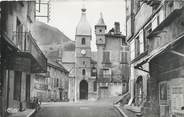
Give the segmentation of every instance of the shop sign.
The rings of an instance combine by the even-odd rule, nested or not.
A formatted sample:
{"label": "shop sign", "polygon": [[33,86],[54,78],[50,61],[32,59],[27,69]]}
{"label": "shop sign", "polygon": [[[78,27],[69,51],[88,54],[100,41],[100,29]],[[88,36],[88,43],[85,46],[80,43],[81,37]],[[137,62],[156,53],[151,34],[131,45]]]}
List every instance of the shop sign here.
{"label": "shop sign", "polygon": [[31,68],[31,59],[24,57],[12,57],[11,59],[10,57],[9,65],[9,69],[15,70],[18,71],[26,72],[30,72]]}

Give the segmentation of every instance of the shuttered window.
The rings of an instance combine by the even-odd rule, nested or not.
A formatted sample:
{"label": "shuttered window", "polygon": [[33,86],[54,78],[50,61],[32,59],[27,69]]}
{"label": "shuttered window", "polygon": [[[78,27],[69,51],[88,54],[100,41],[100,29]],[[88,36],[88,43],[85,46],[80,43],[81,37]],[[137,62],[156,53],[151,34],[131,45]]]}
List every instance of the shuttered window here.
{"label": "shuttered window", "polygon": [[139,35],[135,40],[135,57],[139,56],[140,52],[140,42]]}
{"label": "shuttered window", "polygon": [[103,54],[103,63],[110,63],[110,52],[108,51],[104,51]]}
{"label": "shuttered window", "polygon": [[23,26],[20,21],[21,20],[17,19],[16,33],[16,45],[21,51],[23,48]]}
{"label": "shuttered window", "polygon": [[121,63],[123,64],[127,64],[128,62],[128,52],[126,51],[122,52],[121,53]]}
{"label": "shuttered window", "polygon": [[130,56],[132,61],[135,57],[135,41],[133,39],[130,43],[130,53],[131,55]]}
{"label": "shuttered window", "polygon": [[151,23],[146,26],[144,36],[145,34],[144,43],[144,51],[148,50],[148,37],[147,39],[148,35],[152,32],[152,24]]}

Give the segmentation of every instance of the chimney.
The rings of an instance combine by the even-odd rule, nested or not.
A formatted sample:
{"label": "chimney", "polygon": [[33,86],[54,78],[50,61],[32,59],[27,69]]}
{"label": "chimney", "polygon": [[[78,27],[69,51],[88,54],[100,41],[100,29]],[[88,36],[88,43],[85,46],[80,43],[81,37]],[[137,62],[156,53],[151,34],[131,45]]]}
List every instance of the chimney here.
{"label": "chimney", "polygon": [[121,34],[120,31],[120,23],[118,22],[116,22],[114,23],[115,27],[115,32],[113,33],[117,34]]}

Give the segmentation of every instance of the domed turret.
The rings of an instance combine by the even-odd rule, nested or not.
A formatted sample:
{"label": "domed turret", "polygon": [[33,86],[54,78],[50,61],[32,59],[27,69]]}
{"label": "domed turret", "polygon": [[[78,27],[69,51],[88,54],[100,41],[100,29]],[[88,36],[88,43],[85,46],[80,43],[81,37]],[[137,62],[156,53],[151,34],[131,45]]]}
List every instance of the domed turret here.
{"label": "domed turret", "polygon": [[81,18],[77,26],[76,31],[76,35],[91,35],[91,28],[86,18],[86,9],[84,8],[81,9],[82,13]]}

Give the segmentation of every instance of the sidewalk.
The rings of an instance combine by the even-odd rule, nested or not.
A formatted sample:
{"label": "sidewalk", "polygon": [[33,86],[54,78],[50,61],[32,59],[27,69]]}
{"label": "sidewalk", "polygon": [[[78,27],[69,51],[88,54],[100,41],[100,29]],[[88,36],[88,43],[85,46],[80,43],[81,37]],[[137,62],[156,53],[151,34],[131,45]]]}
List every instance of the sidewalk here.
{"label": "sidewalk", "polygon": [[135,112],[128,110],[129,109],[124,106],[127,104],[130,97],[129,98],[129,93],[128,92],[122,96],[121,99],[120,99],[116,101],[115,100],[114,107],[125,117],[138,117]]}
{"label": "sidewalk", "polygon": [[121,105],[114,105],[114,107],[118,109],[121,114],[125,117],[139,117],[135,115],[137,114],[133,112],[132,111],[128,110],[122,105],[120,106]]}
{"label": "sidewalk", "polygon": [[13,113],[8,115],[8,117],[30,117],[35,113],[35,109],[26,109],[25,111]]}

